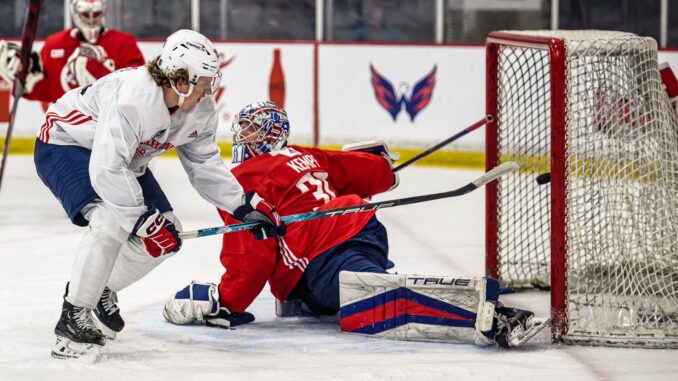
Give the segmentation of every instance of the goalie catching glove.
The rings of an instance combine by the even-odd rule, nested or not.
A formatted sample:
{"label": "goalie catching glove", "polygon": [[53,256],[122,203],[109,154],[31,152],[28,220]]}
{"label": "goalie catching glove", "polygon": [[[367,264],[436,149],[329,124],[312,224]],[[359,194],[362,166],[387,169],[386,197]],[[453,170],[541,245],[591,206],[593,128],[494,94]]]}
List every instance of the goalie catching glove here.
{"label": "goalie catching glove", "polygon": [[179,251],[182,241],[175,226],[170,220],[165,218],[157,209],[153,209],[147,211],[139,217],[131,233],[140,238],[144,244],[147,252],[153,257],[158,257],[167,253]]}
{"label": "goalie catching glove", "polygon": [[114,61],[108,57],[106,52],[103,47],[97,45],[86,43],[82,43],[79,47],[75,49],[67,61],[67,66],[75,81],[79,87],[85,86],[94,82],[98,79],[114,71],[115,67]]}
{"label": "goalie catching glove", "polygon": [[[0,77],[9,83],[13,83],[22,66],[20,55],[20,45],[12,42],[0,40]],[[30,93],[33,89],[36,83],[43,79],[44,75],[39,56],[36,52],[32,52],[29,57],[29,65],[25,83],[25,92]]]}
{"label": "goalie catching glove", "polygon": [[282,236],[286,234],[287,228],[282,222],[278,214],[273,206],[264,200],[254,191],[248,191],[245,195],[243,204],[233,211],[232,216],[237,219],[244,222],[258,222],[263,224],[260,228],[252,229],[255,239],[258,240]]}
{"label": "goalie catching glove", "polygon": [[163,311],[163,315],[168,322],[179,325],[202,324],[209,326],[224,328],[230,328],[255,321],[254,316],[248,312],[238,313],[229,311],[226,307],[220,307],[218,300],[218,290],[216,285],[212,283],[201,283],[194,281],[173,295],[166,303]]}
{"label": "goalie catching glove", "polygon": [[19,55],[19,45],[15,43],[2,40],[0,40],[0,77],[11,84],[14,80],[21,67],[21,61]]}

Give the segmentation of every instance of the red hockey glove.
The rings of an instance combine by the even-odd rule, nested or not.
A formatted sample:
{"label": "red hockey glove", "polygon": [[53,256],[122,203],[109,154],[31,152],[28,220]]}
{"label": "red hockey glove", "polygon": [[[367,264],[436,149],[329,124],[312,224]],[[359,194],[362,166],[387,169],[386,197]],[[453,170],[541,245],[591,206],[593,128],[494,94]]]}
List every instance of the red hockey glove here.
{"label": "red hockey glove", "polygon": [[273,206],[264,200],[254,191],[250,191],[245,194],[244,203],[233,211],[233,217],[244,222],[259,222],[263,223],[262,227],[252,230],[256,240],[258,240],[276,237],[285,235],[287,228],[282,222],[279,215],[275,210]]}
{"label": "red hockey glove", "polygon": [[157,209],[153,209],[146,212],[140,216],[133,229],[132,234],[138,236],[144,244],[148,253],[153,257],[158,257],[167,253],[179,251],[182,241],[173,223],[165,218]]}

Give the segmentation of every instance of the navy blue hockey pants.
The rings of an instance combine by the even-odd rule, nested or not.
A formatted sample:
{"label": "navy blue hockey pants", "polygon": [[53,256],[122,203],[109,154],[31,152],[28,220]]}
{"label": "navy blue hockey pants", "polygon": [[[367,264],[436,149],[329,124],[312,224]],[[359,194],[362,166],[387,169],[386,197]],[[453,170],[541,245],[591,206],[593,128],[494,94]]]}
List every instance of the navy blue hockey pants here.
{"label": "navy blue hockey pants", "polygon": [[[37,173],[42,181],[59,201],[73,223],[79,226],[87,226],[88,222],[80,212],[83,207],[95,200],[98,196],[92,186],[89,174],[89,164],[91,151],[80,146],[47,144],[36,138],[34,157]],[[142,189],[145,205],[150,208],[156,208],[161,212],[171,211],[172,208],[165,194],[148,168],[145,173],[137,179]]]}
{"label": "navy blue hockey pants", "polygon": [[386,273],[386,269],[394,265],[388,261],[388,244],[386,228],[373,216],[361,231],[351,238],[329,249],[312,260],[307,267],[304,275],[287,299],[301,298],[316,315],[332,315],[338,312],[340,307],[339,294],[339,273],[344,270],[358,272]]}

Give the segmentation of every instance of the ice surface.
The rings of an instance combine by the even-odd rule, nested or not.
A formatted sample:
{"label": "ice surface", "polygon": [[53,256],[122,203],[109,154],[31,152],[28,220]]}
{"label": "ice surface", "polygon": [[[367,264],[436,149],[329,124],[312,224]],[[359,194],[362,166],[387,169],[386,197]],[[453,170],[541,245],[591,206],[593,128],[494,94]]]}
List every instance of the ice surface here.
{"label": "ice surface", "polygon": [[[285,380],[448,380],[452,379],[469,380],[678,380],[678,351],[581,347],[550,344],[548,335],[542,335],[519,350],[511,351],[465,345],[401,342],[340,333],[334,319],[292,318],[275,318],[273,297],[265,290],[249,309],[257,318],[255,323],[230,331],[215,328],[174,326],[164,321],[161,312],[165,298],[192,280],[218,282],[222,269],[218,259],[220,236],[187,240],[181,252],[164,263],[148,276],[119,294],[122,313],[127,325],[117,339],[106,346],[98,362],[54,360],[49,354],[54,341],[53,329],[59,314],[64,286],[70,273],[74,250],[80,239],[81,229],[70,224],[61,208],[36,176],[31,157],[13,155],[9,159],[5,182],[0,195],[0,380]],[[379,217],[388,228],[392,259],[398,272],[474,276],[484,274],[484,191],[479,190],[466,196],[379,211]],[[221,224],[216,211],[193,191],[177,159],[159,159],[155,165],[154,173],[170,198],[185,229],[192,230]],[[376,199],[387,199],[449,190],[476,178],[481,172],[410,167],[402,171],[400,189]],[[540,315],[548,313],[548,293],[535,292],[502,296],[505,303],[532,309]]]}

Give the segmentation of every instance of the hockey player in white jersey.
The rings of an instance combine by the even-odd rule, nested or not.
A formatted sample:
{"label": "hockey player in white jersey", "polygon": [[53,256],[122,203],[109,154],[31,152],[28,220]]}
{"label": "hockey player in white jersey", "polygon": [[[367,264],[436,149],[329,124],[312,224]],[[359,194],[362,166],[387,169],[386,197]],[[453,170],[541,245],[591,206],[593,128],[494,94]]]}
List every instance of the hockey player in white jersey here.
{"label": "hockey player in white jersey", "polygon": [[205,37],[194,31],[181,30],[169,36],[160,55],[141,67],[117,71],[87,86],[71,90],[50,107],[36,140],[35,162],[38,175],[61,203],[73,224],[88,227],[77,249],[72,272],[66,288],[61,316],[55,330],[57,340],[51,355],[60,358],[78,357],[87,352],[95,352],[125,326],[117,306],[116,292],[139,279],[181,247],[180,226],[167,199],[147,167],[152,158],[174,148],[193,186],[201,196],[218,208],[229,211],[241,221],[264,221],[263,238],[284,235],[285,229],[273,207],[255,194],[244,194],[242,188],[222,161],[215,139],[217,116],[213,95],[220,84],[219,59],[213,44]]}

